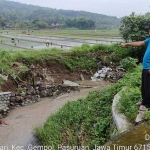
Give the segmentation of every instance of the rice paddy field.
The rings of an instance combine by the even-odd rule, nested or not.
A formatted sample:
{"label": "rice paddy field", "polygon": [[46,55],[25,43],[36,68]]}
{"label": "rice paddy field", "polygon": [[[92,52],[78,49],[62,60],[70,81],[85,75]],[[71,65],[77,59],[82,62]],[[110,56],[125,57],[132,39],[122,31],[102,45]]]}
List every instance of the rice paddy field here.
{"label": "rice paddy field", "polygon": [[[53,30],[30,30],[26,29],[28,30],[0,30],[0,47],[1,49],[12,50],[16,50],[25,49],[29,50],[32,49],[37,50],[48,49],[57,48],[55,49],[69,50],[73,47],[77,46],[78,47],[82,46],[82,44],[87,44],[91,45],[98,44],[107,44],[118,43],[122,42],[122,40],[119,34],[119,30],[70,30],[61,30],[57,29]],[[47,40],[50,42],[49,46],[45,46],[47,45],[45,44]],[[12,38],[16,39],[12,43]]]}

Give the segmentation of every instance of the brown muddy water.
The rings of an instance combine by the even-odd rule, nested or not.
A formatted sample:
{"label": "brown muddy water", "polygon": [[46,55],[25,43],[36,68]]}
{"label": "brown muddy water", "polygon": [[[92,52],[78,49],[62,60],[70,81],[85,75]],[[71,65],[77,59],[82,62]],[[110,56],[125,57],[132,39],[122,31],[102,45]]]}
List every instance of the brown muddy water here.
{"label": "brown muddy water", "polygon": [[28,106],[20,107],[20,106],[11,111],[7,117],[5,118],[5,122],[9,125],[4,127],[0,126],[0,146],[6,146],[2,148],[5,150],[9,150],[21,148],[22,149],[28,149],[29,144],[30,145],[40,145],[40,143],[35,136],[33,130],[35,127],[41,125],[46,121],[47,117],[54,113],[59,109],[67,102],[76,100],[80,98],[84,98],[87,96],[88,92],[95,90],[102,89],[109,85],[110,85],[110,83],[105,81],[95,81],[97,82],[91,81],[79,81],[80,84],[88,87],[92,86],[92,88],[82,88],[81,87],[80,92],[73,92],[69,93],[59,96],[56,98],[41,98],[41,101],[34,104],[32,104]]}

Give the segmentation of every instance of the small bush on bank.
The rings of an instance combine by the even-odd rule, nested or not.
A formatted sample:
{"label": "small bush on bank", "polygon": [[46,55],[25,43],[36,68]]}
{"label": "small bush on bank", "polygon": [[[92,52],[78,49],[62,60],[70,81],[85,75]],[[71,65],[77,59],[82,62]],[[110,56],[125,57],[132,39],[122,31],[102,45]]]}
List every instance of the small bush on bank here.
{"label": "small bush on bank", "polygon": [[127,71],[134,70],[132,69],[137,67],[137,64],[138,60],[130,57],[127,57],[121,60],[121,67],[127,70]]}

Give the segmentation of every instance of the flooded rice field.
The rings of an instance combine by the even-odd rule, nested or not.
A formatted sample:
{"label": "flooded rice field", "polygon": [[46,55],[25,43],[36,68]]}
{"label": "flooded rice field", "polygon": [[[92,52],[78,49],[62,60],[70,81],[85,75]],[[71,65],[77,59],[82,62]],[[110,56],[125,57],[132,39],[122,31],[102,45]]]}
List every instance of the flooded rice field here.
{"label": "flooded rice field", "polygon": [[[82,46],[82,44],[86,44],[85,43],[90,45],[99,44],[107,44],[118,43],[122,41],[119,37],[118,39],[115,38],[101,38],[98,40],[93,40],[81,39],[67,38],[49,37],[39,36],[31,35],[13,34],[1,34],[1,41],[0,48],[4,48],[4,44],[6,49],[7,46],[12,46],[14,50],[15,48],[17,49],[21,48],[26,49],[32,49],[36,50],[49,49],[55,48],[65,50],[69,50],[73,47],[78,46]],[[46,41],[49,41],[49,45],[46,45]],[[12,42],[12,38],[16,39]]]}

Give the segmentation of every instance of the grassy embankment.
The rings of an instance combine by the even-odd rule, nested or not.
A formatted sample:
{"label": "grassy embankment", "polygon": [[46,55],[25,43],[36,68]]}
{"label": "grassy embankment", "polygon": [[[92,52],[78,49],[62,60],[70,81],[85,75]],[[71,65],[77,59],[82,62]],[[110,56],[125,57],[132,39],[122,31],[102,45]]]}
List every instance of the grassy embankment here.
{"label": "grassy embankment", "polygon": [[[56,148],[62,144],[72,146],[88,146],[93,149],[95,145],[102,145],[108,140],[110,135],[111,113],[111,108],[112,100],[115,94],[123,88],[121,87],[127,86],[130,88],[135,88],[135,87],[139,88],[140,82],[140,77],[141,65],[133,71],[133,67],[137,66],[136,65],[135,61],[129,58],[122,59],[122,65],[131,71],[132,69],[133,73],[128,73],[124,79],[120,80],[117,84],[113,85],[106,89],[102,91],[94,91],[90,93],[85,99],[80,99],[73,102],[69,102],[60,109],[57,113],[50,116],[47,120],[44,126],[37,127],[35,130],[37,134],[42,141],[43,145],[52,146],[52,145]],[[135,103],[140,99],[140,95],[136,95],[138,96],[132,97],[131,102],[132,100],[132,105],[127,107],[129,107],[128,112],[133,119],[128,119],[133,122],[137,113],[137,106],[134,110],[135,112],[133,113],[133,107]],[[116,56],[114,57],[121,59],[128,56],[130,54],[130,50],[122,51],[121,52],[119,48],[115,47],[114,51]],[[108,53],[109,48],[105,49],[103,46],[103,52],[106,50]],[[111,53],[109,59],[112,60]],[[112,51],[114,47],[111,46]]]}
{"label": "grassy embankment", "polygon": [[[23,50],[17,51],[7,51],[1,50],[0,53],[1,58],[0,63],[0,70],[8,74],[16,75],[17,72],[14,72],[14,71],[10,69],[10,64],[13,62],[17,61],[21,62],[24,61],[28,63],[29,64],[33,64],[39,62],[50,61],[51,63],[58,64],[55,62],[58,62],[62,64],[71,71],[74,72],[76,68],[85,69],[91,69],[92,67],[95,68],[97,67],[97,61],[95,57],[91,55],[91,52],[94,52],[101,53],[101,59],[105,61],[114,61],[112,60],[119,61],[116,58],[121,58],[123,53],[127,53],[129,51],[121,51],[123,52],[119,54],[119,52],[117,55],[118,57],[113,53],[113,50],[117,48],[114,48],[119,46],[115,45],[111,46],[98,45],[90,46],[86,44],[82,45],[84,46],[79,47],[75,47],[70,51],[63,51],[55,49],[49,50],[36,51],[36,52],[33,50],[27,51]],[[109,58],[108,56],[104,56],[105,54],[110,53]],[[104,51],[104,55],[103,53]]]}

